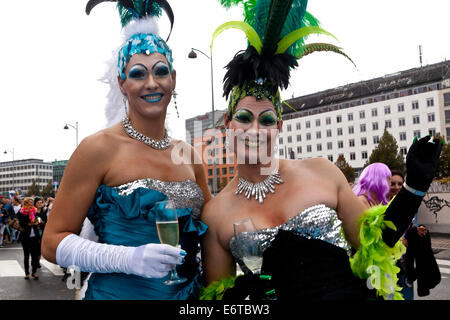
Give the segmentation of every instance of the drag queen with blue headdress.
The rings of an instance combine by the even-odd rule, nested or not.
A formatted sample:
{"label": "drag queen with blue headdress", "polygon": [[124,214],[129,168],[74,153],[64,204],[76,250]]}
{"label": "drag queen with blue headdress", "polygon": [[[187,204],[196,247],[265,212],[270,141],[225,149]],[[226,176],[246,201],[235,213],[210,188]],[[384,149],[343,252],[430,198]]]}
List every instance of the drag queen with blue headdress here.
{"label": "drag queen with blue headdress", "polygon": [[[237,173],[233,180],[213,199],[205,205],[201,218],[208,226],[202,248],[202,261],[207,286],[201,295],[201,299],[244,299],[249,295],[251,299],[321,300],[364,299],[378,296],[387,299],[403,299],[396,284],[398,270],[394,261],[402,256],[405,247],[398,240],[408,226],[433,178],[442,146],[438,139],[430,140],[429,136],[414,142],[408,152],[406,159],[407,176],[405,186],[388,206],[381,206],[368,210],[352,191],[342,172],[330,161],[320,158],[297,160],[278,159],[275,155],[277,136],[282,127],[283,102],[279,90],[288,87],[291,69],[297,67],[297,60],[315,51],[331,51],[346,56],[339,47],[324,43],[304,43],[304,38],[311,34],[330,34],[318,26],[318,22],[306,9],[307,0],[219,0],[226,7],[241,5],[244,9],[244,22],[232,21],[219,26],[213,34],[213,39],[226,29],[235,28],[245,31],[248,41],[247,48],[237,53],[228,64],[224,82],[224,95],[229,99],[228,112],[224,120],[230,147],[237,157]],[[249,218],[255,227],[239,232],[240,225],[250,225]],[[245,274],[236,278],[236,262]]]}
{"label": "drag queen with blue headdress", "polygon": [[[44,234],[42,250],[45,258],[64,267],[76,267],[81,271],[93,273],[89,279],[85,299],[182,299],[195,298],[201,285],[198,257],[200,237],[208,228],[199,220],[202,207],[211,197],[201,163],[191,146],[170,138],[165,127],[167,109],[175,88],[176,77],[171,50],[158,33],[156,19],[164,10],[173,24],[173,13],[167,1],[145,1],[117,1],[125,39],[111,61],[111,67],[105,79],[111,87],[106,113],[110,126],[84,139],[69,160]],[[160,243],[156,226],[156,212],[168,202],[173,203],[178,214],[179,236],[179,247]],[[78,235],[86,217],[92,226],[99,241],[88,240]],[[175,268],[179,276],[188,280],[182,283],[168,285],[164,282],[169,278],[169,272]],[[177,146],[190,151],[180,156],[175,162],[171,152]],[[98,4],[105,1],[90,0],[85,8],[88,14]]]}

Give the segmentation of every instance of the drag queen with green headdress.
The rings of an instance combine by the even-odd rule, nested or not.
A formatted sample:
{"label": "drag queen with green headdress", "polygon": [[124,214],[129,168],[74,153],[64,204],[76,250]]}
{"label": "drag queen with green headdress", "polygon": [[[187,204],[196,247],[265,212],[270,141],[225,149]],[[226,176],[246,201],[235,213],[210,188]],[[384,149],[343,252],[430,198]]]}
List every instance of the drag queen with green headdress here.
{"label": "drag queen with green headdress", "polygon": [[[199,219],[202,206],[211,196],[206,182],[203,167],[193,163],[200,163],[193,149],[184,142],[171,139],[165,128],[166,113],[176,84],[176,79],[171,50],[164,39],[159,36],[156,19],[164,10],[173,24],[173,11],[165,0],[152,1],[146,0],[141,1],[119,0],[117,5],[123,28],[124,40],[111,61],[110,71],[105,78],[111,88],[108,98],[107,115],[109,127],[84,139],[70,158],[53,206],[44,235],[42,251],[45,258],[63,267],[91,273],[84,299],[121,299],[132,300],[155,299],[162,300],[195,298],[201,285],[198,258],[200,237],[207,228]],[[178,222],[179,246],[160,243],[156,223],[157,214],[170,203],[176,208],[178,219],[172,218],[171,223]],[[86,216],[93,226],[98,242],[90,240],[78,235]],[[176,164],[172,157],[172,150],[176,147],[191,150],[192,157],[179,159]],[[173,284],[166,283],[175,267],[179,277],[184,278],[184,282]],[[85,11],[89,14],[103,0],[90,0]]]}
{"label": "drag queen with green headdress", "polygon": [[[336,166],[326,159],[282,160],[275,157],[275,146],[278,132],[282,129],[282,101],[279,90],[287,87],[291,70],[297,66],[297,60],[315,51],[331,51],[344,55],[340,48],[324,43],[304,44],[305,36],[316,33],[331,35],[318,26],[318,21],[306,11],[307,0],[221,0],[223,6],[242,5],[244,9],[244,20],[225,23],[216,30],[213,39],[224,30],[234,28],[244,31],[248,39],[248,48],[237,53],[228,65],[224,81],[224,94],[229,100],[228,113],[225,119],[229,144],[237,156],[237,175],[203,210],[202,219],[208,226],[202,245],[202,262],[207,286],[203,291],[201,299],[243,299],[249,295],[251,299],[275,298],[280,299],[360,299],[375,296],[391,299],[401,299],[397,283],[395,260],[402,255],[404,248],[398,240],[408,226],[433,178],[441,147],[439,140],[428,142],[429,136],[413,143],[406,158],[407,176],[405,187],[388,206],[367,210],[351,190],[345,177]],[[242,245],[242,239],[257,241],[262,252],[262,264],[259,275],[257,267],[245,263],[253,258]],[[251,218],[257,232],[244,232],[244,236],[235,233],[233,224]],[[236,261],[245,275],[236,278]]]}

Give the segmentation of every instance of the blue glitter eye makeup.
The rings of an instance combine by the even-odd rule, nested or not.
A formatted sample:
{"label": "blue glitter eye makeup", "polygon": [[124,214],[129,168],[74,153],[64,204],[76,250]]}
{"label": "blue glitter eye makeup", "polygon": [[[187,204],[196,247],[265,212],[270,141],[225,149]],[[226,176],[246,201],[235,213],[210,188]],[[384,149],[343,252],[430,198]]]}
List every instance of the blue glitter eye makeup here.
{"label": "blue glitter eye makeup", "polygon": [[147,77],[148,73],[148,71],[146,67],[142,65],[139,64],[132,67],[129,72],[128,75],[129,78],[137,80],[141,80]]}
{"label": "blue glitter eye makeup", "polygon": [[154,76],[159,78],[168,76],[170,74],[170,70],[168,65],[163,62],[160,61],[155,64],[152,69],[153,70],[153,74]]}

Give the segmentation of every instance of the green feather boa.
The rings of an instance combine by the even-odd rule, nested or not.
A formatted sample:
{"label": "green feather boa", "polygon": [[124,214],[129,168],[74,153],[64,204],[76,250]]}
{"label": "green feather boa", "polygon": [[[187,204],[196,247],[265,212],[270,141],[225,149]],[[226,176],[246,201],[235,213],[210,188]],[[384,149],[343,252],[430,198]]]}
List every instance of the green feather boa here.
{"label": "green feather boa", "polygon": [[382,239],[382,230],[388,228],[396,230],[395,225],[390,221],[384,221],[384,213],[388,206],[379,205],[368,209],[360,219],[360,234],[359,232],[360,247],[354,256],[350,258],[350,265],[354,275],[362,279],[368,279],[366,283],[376,289],[378,295],[387,300],[403,300],[401,293],[401,289],[397,284],[398,279],[397,274],[401,269],[396,266],[396,262],[406,251],[406,247],[399,240],[393,248],[386,245]]}
{"label": "green feather boa", "polygon": [[212,282],[209,286],[201,288],[200,294],[199,296],[199,300],[222,300],[223,295],[226,290],[230,288],[234,287],[236,276],[231,276],[229,277],[225,277],[217,281]]}

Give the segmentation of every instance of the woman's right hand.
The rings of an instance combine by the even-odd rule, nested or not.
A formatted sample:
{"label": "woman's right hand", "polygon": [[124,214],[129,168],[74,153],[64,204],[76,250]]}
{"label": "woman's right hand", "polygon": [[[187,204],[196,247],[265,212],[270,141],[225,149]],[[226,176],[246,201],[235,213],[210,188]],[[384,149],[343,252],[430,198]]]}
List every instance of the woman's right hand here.
{"label": "woman's right hand", "polygon": [[137,275],[148,278],[161,278],[168,274],[168,272],[174,268],[174,265],[178,265],[184,263],[184,257],[187,253],[183,250],[173,246],[165,244],[160,244],[153,243],[145,245],[136,248],[132,256],[132,260],[127,262],[127,273],[131,273]]}

